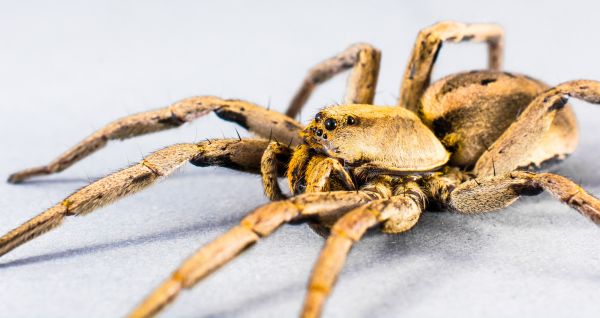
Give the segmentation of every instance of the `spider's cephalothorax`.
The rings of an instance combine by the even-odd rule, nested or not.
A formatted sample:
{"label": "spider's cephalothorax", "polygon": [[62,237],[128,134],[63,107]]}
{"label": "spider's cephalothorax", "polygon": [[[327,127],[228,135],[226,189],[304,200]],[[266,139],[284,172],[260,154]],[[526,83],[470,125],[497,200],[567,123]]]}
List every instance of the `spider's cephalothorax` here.
{"label": "spider's cephalothorax", "polygon": [[318,113],[315,118],[300,134],[304,144],[296,150],[289,165],[288,176],[291,189],[295,189],[294,194],[300,194],[299,189],[304,188],[307,176],[311,174],[311,170],[303,169],[303,167],[311,167],[328,158],[337,161],[343,169],[340,173],[348,173],[362,183],[370,176],[379,175],[404,175],[419,172],[433,171],[443,166],[448,160],[449,154],[435,136],[414,113],[403,108],[395,107],[385,107],[361,104],[327,107]]}
{"label": "spider's cephalothorax", "polygon": [[340,160],[351,169],[359,169],[366,172],[372,168],[377,170],[370,173],[397,175],[414,172],[431,171],[443,166],[448,160],[448,153],[437,138],[421,121],[414,113],[403,108],[395,107],[384,107],[359,104],[326,108],[319,112],[315,120],[309,124],[302,134],[303,139],[309,147],[326,156]]}
{"label": "spider's cephalothorax", "polygon": [[[151,317],[172,301],[181,290],[192,286],[262,237],[267,236],[286,222],[309,222],[316,229],[330,234],[312,275],[302,313],[305,318],[318,316],[351,247],[370,228],[379,225],[387,233],[400,233],[411,229],[425,209],[445,209],[464,214],[491,211],[508,206],[522,195],[533,195],[546,191],[600,225],[600,201],[566,178],[558,175],[533,171],[561,160],[574,151],[578,140],[577,124],[566,98],[573,97],[600,104],[600,82],[585,80],[571,81],[552,87],[528,77],[500,71],[503,47],[503,30],[495,25],[442,22],[422,30],[419,34],[404,75],[397,107],[372,106],[380,62],[380,51],[367,44],[357,44],[312,68],[284,115],[241,100],[226,100],[210,96],[185,99],[168,107],[123,118],[96,132],[45,166],[24,170],[10,176],[9,182],[17,183],[34,176],[60,172],[114,139],[122,139],[179,126],[212,111],[225,120],[236,123],[261,137],[256,139],[225,139],[170,146],[148,156],[138,164],[105,177],[87,186],[0,238],[0,256],[59,225],[66,216],[84,214],[127,195],[141,190],[188,162],[198,166],[219,166],[261,174],[265,193],[273,202],[257,208],[232,229],[194,254],[132,312],[131,317]],[[444,41],[485,41],[489,48],[489,69],[451,75],[430,84],[431,70]],[[293,119],[318,84],[351,67],[344,105],[323,108],[305,128]],[[278,177],[287,174],[292,196],[287,198],[278,183]]]}

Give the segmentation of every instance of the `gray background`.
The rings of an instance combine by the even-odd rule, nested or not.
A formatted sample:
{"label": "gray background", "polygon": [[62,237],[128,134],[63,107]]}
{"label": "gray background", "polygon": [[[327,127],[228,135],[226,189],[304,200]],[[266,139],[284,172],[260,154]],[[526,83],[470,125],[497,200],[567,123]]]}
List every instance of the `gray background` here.
{"label": "gray background", "polygon": [[[499,22],[507,29],[506,69],[529,74],[553,84],[576,78],[600,79],[599,6],[577,1],[452,2],[332,1],[189,2],[181,1],[4,1],[0,5],[0,174],[4,179],[14,170],[45,163],[105,123],[118,117],[161,106],[196,94],[213,94],[230,98],[244,98],[283,111],[309,66],[359,41],[370,42],[384,51],[376,103],[393,105],[408,54],[419,29],[445,18],[471,22]],[[515,316],[597,317],[600,312],[600,232],[596,226],[546,195],[525,199],[501,212],[472,216],[428,212],[413,231],[394,236],[371,233],[354,249],[324,313],[328,317],[378,316],[427,317],[498,317]],[[181,172],[144,192],[83,217],[70,219],[60,228],[0,258],[0,316],[23,317],[122,317],[194,250],[228,229],[252,208],[265,202],[258,176],[218,169],[187,166]],[[295,317],[301,305],[307,278],[324,240],[304,226],[286,226],[192,290],[184,293],[163,315],[173,317]],[[92,180],[137,161],[149,152],[172,143],[197,141],[207,137],[235,136],[234,127],[212,115],[176,130],[110,144],[107,148],[61,174],[16,186],[0,183],[0,230],[3,234]],[[574,102],[583,133],[580,149],[556,171],[577,181],[592,193],[600,195],[600,164],[598,160],[600,110],[581,102]],[[484,45],[446,45],[440,56],[434,77],[461,70],[485,67]],[[318,108],[341,100],[346,76],[340,76],[319,88],[304,112],[304,123]]]}

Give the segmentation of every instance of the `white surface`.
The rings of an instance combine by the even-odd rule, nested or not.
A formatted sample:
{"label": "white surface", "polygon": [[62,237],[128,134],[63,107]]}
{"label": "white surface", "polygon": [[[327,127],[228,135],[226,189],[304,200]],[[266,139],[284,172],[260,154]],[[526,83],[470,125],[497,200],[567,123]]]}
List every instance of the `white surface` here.
{"label": "white surface", "polygon": [[[365,41],[383,49],[383,61],[376,102],[393,105],[407,56],[419,29],[442,19],[502,23],[507,32],[506,69],[529,74],[553,84],[576,78],[600,79],[597,6],[578,1],[478,4],[416,1],[403,5],[390,1],[348,2],[231,2],[214,4],[179,1],[146,1],[50,2],[0,2],[0,176],[6,177],[15,170],[48,162],[53,157],[112,119],[167,104],[190,95],[207,94],[246,99],[283,111],[309,66],[356,42]],[[325,317],[381,316],[424,317],[597,317],[600,312],[600,230],[594,225],[546,195],[525,199],[502,212],[472,216],[428,212],[411,232],[394,236],[372,233],[355,247],[325,311]],[[187,166],[182,172],[148,190],[81,218],[71,218],[61,227],[0,258],[0,317],[109,317],[123,316],[187,256],[234,224],[251,208],[265,202],[258,177],[219,169]],[[323,240],[303,225],[286,226],[180,298],[165,313],[165,317],[293,317],[299,312],[304,287]],[[0,183],[0,230],[3,234],[90,181],[138,160],[145,154],[168,144],[200,140],[206,137],[235,136],[234,126],[210,116],[180,129],[110,144],[107,148],[58,175],[17,186]],[[594,194],[600,195],[599,130],[600,109],[575,101],[583,136],[579,150],[556,171],[577,181]],[[481,45],[445,45],[434,76],[485,66],[485,48]],[[320,87],[304,112],[304,123],[321,106],[341,100],[345,75]]]}

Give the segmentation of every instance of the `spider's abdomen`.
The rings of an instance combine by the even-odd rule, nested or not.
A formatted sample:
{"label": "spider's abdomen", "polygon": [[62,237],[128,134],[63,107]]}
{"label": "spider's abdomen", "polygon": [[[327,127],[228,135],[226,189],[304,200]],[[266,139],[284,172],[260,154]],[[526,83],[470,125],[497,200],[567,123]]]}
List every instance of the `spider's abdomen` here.
{"label": "spider's abdomen", "polygon": [[[420,115],[425,123],[433,130],[436,135],[452,153],[449,164],[465,167],[472,166],[486,149],[496,141],[527,105],[540,93],[549,88],[546,84],[526,76],[487,70],[450,75],[435,82],[428,88],[421,100]],[[541,162],[556,155],[563,155],[574,150],[577,140],[577,132],[575,118],[569,105],[558,112],[546,139],[554,138],[535,146],[539,148],[531,162]]]}

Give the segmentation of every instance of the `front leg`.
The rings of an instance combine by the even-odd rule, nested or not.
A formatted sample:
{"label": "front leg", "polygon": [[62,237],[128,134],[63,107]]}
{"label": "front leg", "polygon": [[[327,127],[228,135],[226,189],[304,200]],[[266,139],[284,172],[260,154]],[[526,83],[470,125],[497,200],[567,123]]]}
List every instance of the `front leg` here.
{"label": "front leg", "polygon": [[406,232],[416,224],[425,206],[425,202],[418,196],[403,193],[403,189],[396,189],[396,195],[392,197],[374,201],[348,212],[336,221],[316,263],[313,269],[307,289],[301,317],[306,318],[313,318],[320,317],[323,307],[340,273],[352,246],[359,241],[367,230],[377,225],[383,224],[384,230],[389,227],[394,228],[394,233]]}
{"label": "front leg", "polygon": [[261,161],[261,171],[264,193],[272,201],[286,199],[286,197],[283,193],[278,183],[278,176],[285,175],[284,166],[280,164],[289,162],[293,151],[288,147],[276,141],[275,142],[271,142],[263,154]]}
{"label": "front leg", "polygon": [[47,175],[60,172],[105,146],[109,140],[122,140],[150,133],[178,127],[197,118],[213,112],[222,119],[234,122],[257,135],[266,138],[270,136],[296,144],[300,141],[297,136],[302,127],[298,122],[280,113],[268,110],[262,107],[249,102],[238,100],[227,100],[215,97],[206,96],[185,99],[170,106],[151,111],[136,114],[119,119],[105,126],[60,155],[48,164],[43,166],[23,170],[13,174],[9,177],[8,182],[17,183],[36,176]]}
{"label": "front leg", "polygon": [[326,158],[321,158],[313,164],[309,166],[307,173],[307,181],[306,192],[321,192],[339,190],[354,190],[356,187],[349,173],[339,161],[328,157]]}
{"label": "front leg", "polygon": [[[269,144],[262,157],[261,162],[261,172],[264,190],[267,197],[272,201],[286,199],[278,183],[278,176],[283,174],[281,162],[289,162],[288,167],[288,175],[290,188],[295,195],[307,192],[320,192],[334,190],[352,190],[356,188],[349,174],[338,161],[327,157],[313,155],[310,150],[305,144],[298,147],[293,151],[288,147],[276,141]],[[331,186],[331,182],[336,182],[335,186]]]}
{"label": "front leg", "polygon": [[502,63],[504,34],[502,28],[497,25],[491,24],[466,24],[450,21],[444,21],[419,31],[412,53],[405,71],[400,92],[399,105],[417,113],[419,106],[419,101],[429,84],[433,67],[440,50],[443,42],[447,41],[458,42],[470,41],[477,42],[486,42],[488,45],[488,65],[491,70],[500,70]]}
{"label": "front leg", "polygon": [[298,222],[308,218],[326,214],[338,214],[382,197],[373,191],[343,191],[327,193],[308,193],[285,200],[269,203],[257,208],[242,220],[239,224],[202,247],[186,260],[138,306],[129,314],[128,318],[140,318],[153,317],[166,306],[174,301],[181,291],[192,288],[198,283],[212,273],[219,269],[260,239],[268,236],[284,224],[293,221]]}
{"label": "front leg", "polygon": [[171,174],[188,161],[197,166],[220,166],[243,171],[258,173],[260,168],[260,158],[268,144],[268,140],[251,139],[235,140],[219,140],[207,141],[196,144],[178,144],[157,151],[147,156],[139,163],[100,179],[77,191],[59,203],[6,234],[0,238],[0,256],[7,253],[26,242],[60,225],[65,217],[70,216],[85,215],[101,207],[109,204],[123,197],[140,191]]}

